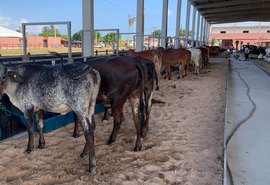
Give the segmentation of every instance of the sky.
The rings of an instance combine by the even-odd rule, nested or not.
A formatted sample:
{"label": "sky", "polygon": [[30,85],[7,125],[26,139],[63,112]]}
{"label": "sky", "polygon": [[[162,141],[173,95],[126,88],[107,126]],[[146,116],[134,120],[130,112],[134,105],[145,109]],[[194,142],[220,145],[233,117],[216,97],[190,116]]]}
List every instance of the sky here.
{"label": "sky", "polygon": [[[2,0],[0,11],[0,26],[2,26],[14,30],[18,29],[22,22],[44,22],[67,21],[71,21],[72,27],[72,35],[82,29],[82,0],[10,0],[6,1]],[[94,0],[94,21],[95,21],[94,25],[95,29],[112,29],[119,28],[122,33],[128,32],[128,16],[132,17],[136,17],[136,8],[137,0]],[[163,0],[144,0],[145,18],[145,35],[149,34],[156,29],[161,29],[162,6]],[[177,0],[169,0],[168,21],[168,36],[175,36],[176,14],[176,10]],[[182,0],[181,17],[181,28],[185,29],[186,19],[187,0]],[[27,28],[27,33],[34,34],[40,33],[43,26],[32,26]],[[59,31],[64,34],[66,33],[66,26],[57,26]],[[249,23],[237,23],[237,25],[242,25],[244,24],[253,25],[258,23],[251,22]],[[135,31],[135,25],[131,27],[131,32]],[[106,34],[104,31],[102,35]],[[192,13],[192,7],[191,9],[191,15]]]}

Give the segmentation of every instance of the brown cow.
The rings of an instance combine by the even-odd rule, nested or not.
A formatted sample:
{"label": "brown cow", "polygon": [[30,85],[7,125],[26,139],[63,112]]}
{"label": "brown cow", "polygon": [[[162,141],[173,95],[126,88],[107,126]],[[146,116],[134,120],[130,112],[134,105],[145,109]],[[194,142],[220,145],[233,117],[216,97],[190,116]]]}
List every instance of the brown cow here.
{"label": "brown cow", "polygon": [[160,89],[159,88],[158,82],[161,78],[161,74],[160,74],[162,62],[162,52],[159,50],[148,50],[136,52],[132,49],[130,49],[127,54],[129,56],[139,56],[146,59],[150,60],[154,64],[156,73],[157,73],[156,86],[156,90]]}
{"label": "brown cow", "polygon": [[202,54],[202,66],[200,67],[204,68],[203,67],[208,65],[209,63],[209,52],[208,48],[204,47],[205,46],[201,46],[197,48],[200,49]]}
{"label": "brown cow", "polygon": [[220,53],[220,47],[218,46],[208,46],[209,52],[210,55],[213,56],[218,56]]}
{"label": "brown cow", "polygon": [[169,81],[171,78],[171,67],[175,66],[180,67],[181,65],[181,74],[179,71],[179,75],[178,80],[182,75],[182,79],[183,78],[188,75],[188,70],[191,59],[191,52],[183,48],[178,48],[180,49],[173,49],[163,50],[163,55],[162,68],[165,69],[166,74],[165,78],[168,76]]}

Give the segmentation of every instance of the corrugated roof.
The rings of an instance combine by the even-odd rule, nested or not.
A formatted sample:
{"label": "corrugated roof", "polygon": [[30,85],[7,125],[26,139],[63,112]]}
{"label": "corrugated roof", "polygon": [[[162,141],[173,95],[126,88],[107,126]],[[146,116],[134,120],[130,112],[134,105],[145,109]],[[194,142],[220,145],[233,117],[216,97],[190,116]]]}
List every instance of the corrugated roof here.
{"label": "corrugated roof", "polygon": [[270,0],[189,0],[206,19],[209,23],[213,24],[228,23],[236,22],[255,21],[270,22]]}
{"label": "corrugated roof", "polygon": [[1,26],[0,27],[0,37],[9,37],[22,38],[22,33],[17,32],[6,28]]}

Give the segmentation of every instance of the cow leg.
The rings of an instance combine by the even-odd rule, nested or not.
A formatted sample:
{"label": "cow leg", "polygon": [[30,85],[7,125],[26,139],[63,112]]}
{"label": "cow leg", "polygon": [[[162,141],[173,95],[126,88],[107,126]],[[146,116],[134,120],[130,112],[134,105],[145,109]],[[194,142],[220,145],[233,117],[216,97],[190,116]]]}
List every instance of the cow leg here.
{"label": "cow leg", "polygon": [[28,110],[25,115],[26,118],[27,116],[28,124],[28,128],[27,126],[28,132],[28,144],[27,148],[25,152],[29,154],[31,153],[34,147],[34,125],[33,114],[33,110],[31,109],[32,110]]}
{"label": "cow leg", "polygon": [[79,121],[80,121],[77,116],[75,112],[73,112],[74,122],[74,131],[72,137],[77,138],[79,137]]}
{"label": "cow leg", "polygon": [[37,125],[39,134],[39,143],[38,147],[39,149],[43,149],[45,146],[45,141],[43,131],[44,123],[43,116],[43,112],[44,114],[43,110],[40,110],[36,112],[37,121]]}
{"label": "cow leg", "polygon": [[123,118],[124,118],[123,113],[123,103],[122,106],[118,108],[114,107],[112,107],[112,112],[114,120],[114,123],[112,132],[108,141],[107,144],[110,145],[114,142],[118,133],[120,129]]}
{"label": "cow leg", "polygon": [[104,105],[104,115],[102,119],[102,121],[110,119],[109,118],[109,109],[110,109],[109,105]]}
{"label": "cow leg", "polygon": [[[80,120],[81,126],[83,130],[85,138],[86,141],[85,146],[80,156],[83,158],[85,155],[89,154],[89,172],[92,172],[93,169],[96,165],[96,161],[94,147],[94,132],[95,126],[92,121],[89,120],[89,118],[87,117],[79,116],[77,113],[77,115]],[[91,119],[92,120],[92,117]]]}
{"label": "cow leg", "polygon": [[135,125],[136,129],[137,137],[135,146],[134,151],[140,151],[142,147],[141,139],[140,135],[141,137],[141,124],[139,119],[140,115],[139,117],[140,103],[140,97],[135,97],[133,98],[129,98],[129,99],[132,109],[134,120]]}
{"label": "cow leg", "polygon": [[151,90],[150,94],[149,92],[146,92],[145,95],[145,99],[147,104],[146,107],[146,119],[144,125],[142,125],[141,130],[141,136],[142,138],[146,137],[146,135],[149,129],[149,123],[150,115],[152,104],[153,91]]}
{"label": "cow leg", "polygon": [[172,70],[170,65],[168,72],[168,80],[171,80],[171,74]]}

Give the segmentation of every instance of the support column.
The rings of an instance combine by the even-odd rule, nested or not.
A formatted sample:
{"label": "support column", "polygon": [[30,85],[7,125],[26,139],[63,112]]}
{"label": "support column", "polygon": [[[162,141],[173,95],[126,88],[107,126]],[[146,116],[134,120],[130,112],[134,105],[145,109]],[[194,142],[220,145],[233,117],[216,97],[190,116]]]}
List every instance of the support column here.
{"label": "support column", "polygon": [[207,23],[206,19],[204,19],[204,23],[203,36],[203,40],[204,44],[206,40],[205,36],[206,38],[206,27]]}
{"label": "support column", "polygon": [[206,34],[206,42],[209,43],[209,39],[210,31],[209,33],[210,29],[209,31],[210,27],[210,25],[211,24],[207,23]]}
{"label": "support column", "polygon": [[176,26],[175,41],[175,48],[179,48],[180,46],[180,40],[181,40],[180,36],[180,32],[181,18],[181,6],[182,0],[177,0],[177,9],[176,22]]}
{"label": "support column", "polygon": [[165,49],[167,48],[166,41],[167,35],[168,15],[168,0],[163,0],[162,15],[162,21],[161,36],[161,47],[165,48]]}
{"label": "support column", "polygon": [[197,24],[196,35],[196,39],[197,43],[196,46],[199,46],[199,35],[201,27],[200,29],[200,23],[201,17],[200,12],[196,12],[198,13],[197,16]]}
{"label": "support column", "polygon": [[94,29],[94,0],[82,0],[82,18],[83,22],[82,35],[82,53],[83,57],[88,57],[93,55],[94,53],[93,41]]}
{"label": "support column", "polygon": [[137,6],[136,23],[136,34],[137,32],[136,39],[136,51],[139,52],[137,51],[141,51],[143,50],[144,34],[144,0],[137,0]]}
{"label": "support column", "polygon": [[191,45],[192,47],[195,46],[195,28],[196,14],[196,9],[193,5],[193,11],[192,26],[192,38]]}
{"label": "support column", "polygon": [[189,36],[189,26],[190,16],[190,12],[191,2],[188,0],[187,3],[186,21],[185,36],[185,45],[187,48]]}
{"label": "support column", "polygon": [[202,44],[203,40],[203,31],[204,27],[203,29],[204,22],[204,19],[202,15],[201,17],[201,21],[200,32],[200,40]]}

